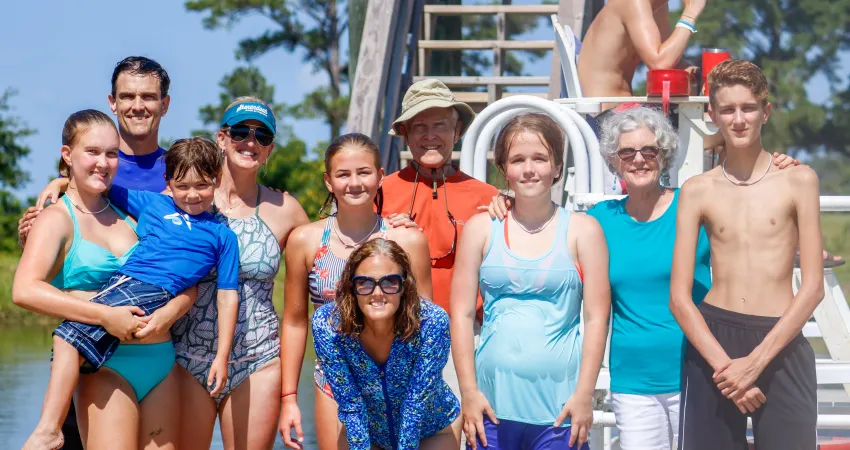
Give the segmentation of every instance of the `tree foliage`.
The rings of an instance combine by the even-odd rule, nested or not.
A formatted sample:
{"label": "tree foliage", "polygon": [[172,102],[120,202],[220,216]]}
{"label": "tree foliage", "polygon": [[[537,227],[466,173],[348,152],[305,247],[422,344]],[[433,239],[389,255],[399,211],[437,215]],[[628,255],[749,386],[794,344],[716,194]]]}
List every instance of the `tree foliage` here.
{"label": "tree foliage", "polygon": [[[308,158],[306,143],[294,135],[288,127],[278,122],[275,148],[266,164],[260,171],[260,183],[279,190],[288,192],[297,198],[310,216],[316,218],[326,192],[321,175],[324,170],[321,158]],[[200,108],[199,116],[206,129],[192,131],[193,135],[202,135],[215,139],[215,133],[219,128],[220,120],[229,104],[238,97],[251,96],[259,98],[269,105],[278,118],[286,107],[274,102],[275,89],[256,67],[237,67],[234,71],[226,75],[219,84],[221,88],[217,104],[209,104]]]}
{"label": "tree foliage", "polygon": [[[763,134],[766,147],[779,152],[801,150],[812,152],[822,149],[850,154],[847,142],[850,137],[850,110],[847,105],[850,93],[839,78],[840,62],[839,55],[850,48],[850,0],[759,0],[744,2],[736,0],[715,0],[709,2],[698,22],[699,32],[692,37],[695,46],[691,50],[698,60],[699,49],[711,47],[729,48],[734,56],[752,61],[762,68],[770,83],[771,101],[775,107]],[[833,96],[825,105],[814,104],[809,98],[806,86],[814,77],[824,77]],[[673,21],[679,18],[681,11],[671,12]]]}
{"label": "tree foliage", "polygon": [[307,94],[300,103],[291,105],[280,105],[286,113],[296,118],[322,118],[329,125],[331,139],[339,136],[347,116],[349,97],[342,90],[348,83],[348,68],[341,60],[340,40],[348,25],[341,7],[344,2],[333,0],[189,0],[184,4],[189,11],[204,13],[203,23],[206,28],[213,29],[230,26],[249,16],[260,16],[268,19],[272,27],[261,34],[241,40],[236,51],[236,57],[249,62],[273,50],[280,49],[290,52],[300,50],[303,54],[303,62],[311,64],[314,72],[325,72],[330,83]]}
{"label": "tree foliage", "polygon": [[21,143],[20,140],[35,133],[35,131],[27,128],[23,125],[18,117],[10,114],[11,110],[9,99],[17,93],[13,90],[8,89],[0,95],[0,190],[20,187],[29,180],[29,175],[20,167],[20,161],[30,153],[30,149]]}
{"label": "tree foliage", "polygon": [[29,180],[29,174],[20,166],[20,161],[31,152],[30,148],[21,143],[21,139],[34,134],[35,131],[26,127],[19,118],[11,114],[11,107],[8,100],[17,92],[8,88],[0,97],[0,252],[12,252],[17,251],[17,221],[22,211],[21,202],[8,190],[20,187]]}

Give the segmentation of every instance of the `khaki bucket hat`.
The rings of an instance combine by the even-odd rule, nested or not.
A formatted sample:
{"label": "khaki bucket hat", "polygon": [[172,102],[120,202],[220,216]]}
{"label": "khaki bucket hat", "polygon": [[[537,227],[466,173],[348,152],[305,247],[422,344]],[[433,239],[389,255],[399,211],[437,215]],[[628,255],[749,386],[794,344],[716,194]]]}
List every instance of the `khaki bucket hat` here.
{"label": "khaki bucket hat", "polygon": [[443,82],[435,79],[425,79],[412,84],[405,94],[402,103],[402,113],[393,123],[389,135],[400,136],[400,125],[426,110],[432,108],[454,108],[458,113],[463,126],[459,135],[463,136],[475,118],[475,114],[471,107],[465,103],[457,101],[454,95]]}

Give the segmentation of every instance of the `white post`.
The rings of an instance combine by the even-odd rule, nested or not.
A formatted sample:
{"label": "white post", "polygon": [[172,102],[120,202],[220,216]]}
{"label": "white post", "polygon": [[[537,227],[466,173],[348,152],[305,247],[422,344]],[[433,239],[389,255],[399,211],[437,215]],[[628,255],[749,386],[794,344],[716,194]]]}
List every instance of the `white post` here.
{"label": "white post", "polygon": [[702,103],[682,103],[678,105],[679,111],[679,156],[674,166],[670,168],[670,185],[680,187],[688,178],[704,173],[704,160],[703,137],[690,120],[702,120],[704,108]]}

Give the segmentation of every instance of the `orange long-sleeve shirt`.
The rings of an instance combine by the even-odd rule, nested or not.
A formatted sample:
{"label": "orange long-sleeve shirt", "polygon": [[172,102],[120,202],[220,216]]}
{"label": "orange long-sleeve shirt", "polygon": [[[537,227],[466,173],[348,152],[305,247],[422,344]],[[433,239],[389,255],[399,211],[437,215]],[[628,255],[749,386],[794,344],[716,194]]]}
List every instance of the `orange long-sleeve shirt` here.
{"label": "orange long-sleeve shirt", "polygon": [[[487,205],[498,192],[496,188],[460,172],[446,178],[446,185],[444,190],[441,177],[437,180],[437,198],[433,199],[433,187],[431,179],[420,174],[414,200],[414,182],[416,170],[410,166],[385,178],[383,184],[384,199],[382,215],[387,216],[394,213],[411,213],[412,218],[423,230],[427,239],[432,259],[448,254],[451,249],[454,234],[454,230],[446,214],[446,191],[448,200],[448,209],[456,220],[459,240],[466,221],[478,212],[477,207]],[[449,255],[431,262],[432,270],[433,302],[448,311],[452,276],[456,250]],[[477,307],[480,311],[482,303],[479,295]],[[414,203],[410,212],[412,198]]]}

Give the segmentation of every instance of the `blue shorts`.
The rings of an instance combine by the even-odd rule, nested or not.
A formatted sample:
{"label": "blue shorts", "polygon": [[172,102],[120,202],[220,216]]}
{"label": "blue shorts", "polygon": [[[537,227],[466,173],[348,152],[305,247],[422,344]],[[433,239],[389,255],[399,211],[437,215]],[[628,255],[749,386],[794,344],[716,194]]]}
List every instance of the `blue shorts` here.
{"label": "blue shorts", "polygon": [[[112,307],[123,306],[136,306],[140,308],[148,315],[165,305],[173,296],[165,289],[122,275],[115,275],[109,281],[105,287],[90,301]],[[65,320],[57,327],[54,334],[69,343],[79,351],[80,355],[84,357],[88,364],[84,363],[82,372],[93,372],[100,368],[107,359],[114,353],[120,342],[118,338],[108,334],[104,327]]]}
{"label": "blue shorts", "polygon": [[484,428],[488,446],[484,447],[477,436],[478,448],[494,450],[590,450],[586,442],[580,447],[575,443],[571,448],[568,444],[572,427],[556,427],[545,425],[535,425],[507,420],[500,420],[498,425],[491,422],[485,414],[484,419]]}

